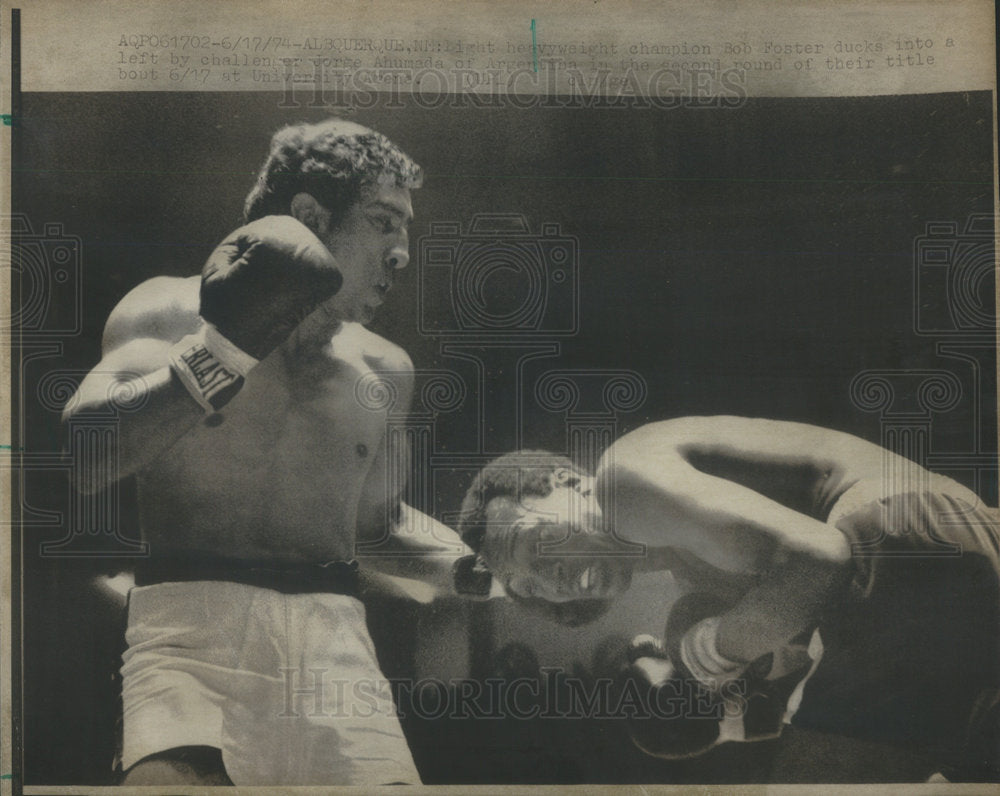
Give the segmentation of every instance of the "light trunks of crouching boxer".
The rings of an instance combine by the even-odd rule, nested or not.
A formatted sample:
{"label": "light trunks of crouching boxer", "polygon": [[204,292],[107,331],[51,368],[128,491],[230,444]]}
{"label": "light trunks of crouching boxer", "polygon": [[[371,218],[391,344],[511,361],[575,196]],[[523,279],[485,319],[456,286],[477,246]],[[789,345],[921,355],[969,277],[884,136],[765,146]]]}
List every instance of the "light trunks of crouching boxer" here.
{"label": "light trunks of crouching boxer", "polygon": [[[648,707],[628,723],[633,742],[649,754],[669,759],[697,756],[721,742],[776,737],[783,723],[916,749],[927,755],[928,766],[959,780],[997,779],[997,705],[1000,682],[1000,551],[996,512],[959,484],[852,435],[798,423],[734,417],[691,417],[650,424],[625,435],[604,453],[594,479],[562,459],[528,451],[503,457],[486,468],[466,496],[463,538],[478,554],[478,570],[493,572],[512,597],[574,620],[595,618],[628,585],[635,558],[600,555],[627,542],[646,545],[638,566],[648,570],[667,566],[690,591],[671,608],[665,641],[648,636],[635,639],[627,666]],[[613,494],[614,517],[603,516],[595,496]],[[674,711],[677,704],[695,705],[688,713]]]}
{"label": "light trunks of crouching boxer", "polygon": [[357,591],[356,543],[381,540],[379,553],[396,550],[403,556],[362,560],[361,575],[370,564],[451,588],[451,561],[432,555],[461,547],[456,534],[437,524],[432,534],[394,533],[416,513],[398,500],[402,484],[387,483],[387,467],[386,414],[360,404],[354,391],[359,380],[374,374],[389,379],[406,407],[412,390],[412,364],[403,350],[366,329],[408,258],[408,226],[412,218],[410,190],[421,185],[421,168],[384,136],[354,123],[334,120],[280,129],[245,208],[246,224],[224,239],[196,277],[151,279],[125,296],[106,321],[102,358],[67,407],[67,415],[109,409],[110,394],[125,383],[141,408],[120,414],[117,459],[87,471],[77,488],[98,491],[113,477],[137,476],[142,532],[152,554],[139,568],[129,602],[123,673],[123,764],[126,784],[354,785],[420,781],[380,670]]}

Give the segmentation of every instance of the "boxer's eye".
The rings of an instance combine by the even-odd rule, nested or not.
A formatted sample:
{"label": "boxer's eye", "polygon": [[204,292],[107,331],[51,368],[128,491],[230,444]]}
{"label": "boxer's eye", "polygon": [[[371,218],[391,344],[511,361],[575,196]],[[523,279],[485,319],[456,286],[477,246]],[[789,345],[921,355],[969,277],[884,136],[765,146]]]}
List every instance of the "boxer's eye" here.
{"label": "boxer's eye", "polygon": [[394,231],[394,221],[391,216],[379,214],[370,216],[369,217],[374,226],[382,232],[382,233],[387,234]]}

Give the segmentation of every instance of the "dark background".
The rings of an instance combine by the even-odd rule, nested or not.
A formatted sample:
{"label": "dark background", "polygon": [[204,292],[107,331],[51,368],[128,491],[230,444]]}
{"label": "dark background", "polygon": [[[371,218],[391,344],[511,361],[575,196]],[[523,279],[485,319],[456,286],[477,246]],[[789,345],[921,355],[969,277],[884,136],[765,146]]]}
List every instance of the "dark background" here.
{"label": "dark background", "polygon": [[[417,368],[468,368],[440,352],[438,339],[419,332],[419,241],[440,221],[468,225],[477,213],[523,213],[533,231],[550,222],[579,241],[580,331],[560,340],[561,354],[533,368],[629,369],[641,374],[649,390],[643,407],[618,417],[619,432],[671,415],[727,413],[813,422],[880,441],[880,416],[851,404],[849,384],[864,369],[948,369],[962,384],[963,397],[955,409],[933,416],[932,450],[962,454],[996,450],[995,352],[983,354],[980,384],[968,363],[939,355],[939,338],[915,334],[914,244],[931,221],[965,223],[972,214],[992,214],[991,96],[985,93],[867,98],[751,100],[738,109],[374,108],[351,116],[398,142],[428,172],[424,187],[415,193],[410,262],[372,328],[407,349]],[[276,127],[345,113],[332,109],[280,108],[278,94],[26,94],[15,139],[14,206],[38,234],[51,222],[82,241],[79,293],[53,290],[52,318],[70,311],[73,296],[82,295],[82,334],[61,336],[62,352],[32,360],[23,369],[21,446],[27,451],[58,451],[64,443],[57,412],[36,400],[38,381],[54,369],[87,369],[98,361],[102,323],[127,290],[155,274],[194,275],[213,246],[239,223],[242,205]],[[113,675],[119,642],[114,610],[95,601],[89,578],[128,562],[40,556],[39,544],[65,536],[66,528],[41,522],[23,530],[23,710],[25,783],[98,783],[108,781],[116,705]],[[765,745],[682,766],[645,760],[610,733],[579,726],[452,727],[433,722],[406,726],[427,782],[509,782],[554,781],[736,781],[768,778]],[[25,473],[24,505],[65,513],[70,494],[63,473]],[[565,446],[565,418],[536,407],[525,420],[523,444],[553,448]],[[470,474],[443,474],[430,511],[455,511]],[[461,410],[439,432],[449,450],[468,450],[476,438],[472,422]],[[995,472],[957,466],[948,472],[997,504]],[[995,284],[991,273],[974,287],[975,300],[992,316]],[[122,486],[122,519],[127,535],[136,535],[129,486]],[[504,401],[489,418],[497,427],[510,428],[514,401]],[[893,778],[888,756],[875,754],[874,779]],[[406,663],[386,661],[387,672]]]}

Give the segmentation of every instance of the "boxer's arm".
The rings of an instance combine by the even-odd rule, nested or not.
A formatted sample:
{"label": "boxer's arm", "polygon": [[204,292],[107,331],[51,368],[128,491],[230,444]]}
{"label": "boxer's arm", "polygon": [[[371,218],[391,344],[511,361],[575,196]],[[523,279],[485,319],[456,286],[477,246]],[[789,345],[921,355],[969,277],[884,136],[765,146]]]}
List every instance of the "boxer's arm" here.
{"label": "boxer's arm", "polygon": [[[597,494],[614,493],[615,529],[625,538],[655,546],[666,545],[687,549],[709,564],[730,571],[743,569],[748,557],[744,553],[779,548],[820,561],[845,562],[851,552],[843,535],[832,526],[783,504],[744,484],[753,483],[755,470],[778,463],[790,474],[799,471],[816,474],[817,478],[831,467],[843,465],[843,451],[855,442],[863,444],[864,466],[870,466],[870,445],[847,435],[798,424],[731,418],[686,418],[648,425],[621,438],[602,456],[597,475]],[[725,478],[694,466],[715,459],[725,462]],[[815,487],[810,478],[800,478],[804,490]]]}
{"label": "boxer's arm", "polygon": [[204,265],[200,279],[185,280],[162,277],[145,282],[126,296],[111,314],[105,330],[102,361],[85,379],[63,413],[66,420],[93,412],[119,420],[116,450],[100,453],[106,459],[74,476],[81,491],[96,491],[117,478],[134,473],[158,457],[208,412],[217,411],[240,390],[249,371],[280,344],[305,317],[340,289],[343,277],[332,255],[310,229],[291,216],[267,216],[235,230],[215,248]]}
{"label": "boxer's arm", "polygon": [[[396,440],[391,454],[397,458],[389,470],[396,475],[395,479],[386,479],[386,465],[390,453],[387,439],[383,437],[364,488],[359,511],[359,538],[379,541],[359,545],[357,558],[364,568],[397,579],[395,586],[422,602],[434,596],[454,594],[452,567],[457,559],[472,552],[451,528],[403,502],[402,497],[412,462],[409,449],[402,437]],[[383,364],[396,387],[399,405],[409,408],[413,387],[413,365],[404,352],[392,345]]]}
{"label": "boxer's arm", "polygon": [[128,294],[112,312],[105,327],[102,359],[83,380],[63,411],[63,421],[92,415],[117,418],[116,450],[103,445],[98,451],[105,459],[85,468],[74,468],[75,487],[81,491],[91,493],[106,487],[114,480],[130,476],[153,461],[204,417],[204,410],[195,402],[168,364],[168,353],[173,343],[197,322],[197,313],[184,312],[181,281],[161,278],[144,283]]}
{"label": "boxer's arm", "polygon": [[839,588],[844,586],[850,573],[845,566],[840,566],[797,553],[769,572],[759,585],[752,588],[729,610],[721,615],[717,633],[717,648],[722,655],[731,660],[748,663],[784,647],[804,631],[815,630],[823,611]]}
{"label": "boxer's arm", "polygon": [[[731,660],[749,662],[784,645],[812,625],[846,570],[851,548],[838,529],[784,505],[745,485],[754,481],[754,468],[776,464],[788,470],[821,473],[826,467],[867,468],[874,462],[869,444],[851,437],[808,426],[732,418],[688,418],[654,425],[625,436],[605,454],[598,471],[598,495],[614,489],[616,530],[627,540],[678,547],[725,571],[756,571],[764,579],[721,618],[718,643],[719,651]],[[702,466],[716,457],[725,463],[726,474],[736,473],[742,483],[707,472],[692,465],[692,457]],[[791,478],[810,490],[810,478]],[[739,475],[740,463],[746,472]]]}
{"label": "boxer's arm", "polygon": [[435,598],[455,594],[453,570],[454,561],[472,552],[462,542],[457,533],[444,524],[404,503],[400,503],[398,517],[381,543],[367,551],[359,551],[358,559],[364,569],[389,579],[390,589],[421,602],[429,602]]}
{"label": "boxer's arm", "polygon": [[[747,553],[748,565],[757,560],[766,567],[761,584],[748,590],[724,617],[719,629],[719,651],[729,659],[747,663],[783,646],[802,631],[814,627],[820,611],[848,567],[850,549],[844,536],[837,529],[776,504],[746,488],[717,479],[704,484],[700,473],[687,484],[694,491],[705,490],[700,497],[670,495],[666,497],[647,482],[627,476],[620,482],[616,503],[617,530],[624,539],[678,546],[721,570],[739,571],[741,553]],[[769,548],[761,541],[769,538],[781,541]],[[676,480],[670,490],[680,488]]]}

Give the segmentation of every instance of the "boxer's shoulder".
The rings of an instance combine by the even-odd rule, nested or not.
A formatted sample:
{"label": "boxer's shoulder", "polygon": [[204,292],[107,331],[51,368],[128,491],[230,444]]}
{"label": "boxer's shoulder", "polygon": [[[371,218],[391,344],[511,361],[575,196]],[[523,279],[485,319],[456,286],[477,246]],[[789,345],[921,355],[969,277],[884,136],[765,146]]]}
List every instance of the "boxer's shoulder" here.
{"label": "boxer's shoulder", "polygon": [[158,276],[141,283],[124,296],[112,311],[106,323],[101,348],[107,353],[135,339],[148,338],[175,342],[198,325],[200,277],[187,278]]}
{"label": "boxer's shoulder", "polygon": [[354,322],[345,322],[334,336],[332,346],[335,354],[351,351],[361,355],[368,366],[374,371],[404,377],[413,373],[413,364],[408,354],[401,347],[366,328],[362,324]]}
{"label": "boxer's shoulder", "polygon": [[707,418],[683,417],[645,424],[625,434],[612,443],[602,456],[596,469],[597,480],[610,476],[613,470],[615,478],[627,478],[631,476],[641,481],[651,472],[662,472],[671,466],[686,468],[687,464],[679,454],[678,446],[691,438],[693,433]]}

